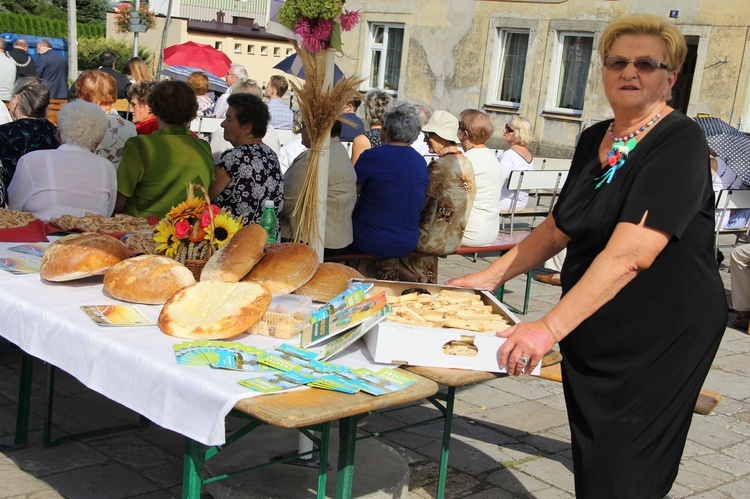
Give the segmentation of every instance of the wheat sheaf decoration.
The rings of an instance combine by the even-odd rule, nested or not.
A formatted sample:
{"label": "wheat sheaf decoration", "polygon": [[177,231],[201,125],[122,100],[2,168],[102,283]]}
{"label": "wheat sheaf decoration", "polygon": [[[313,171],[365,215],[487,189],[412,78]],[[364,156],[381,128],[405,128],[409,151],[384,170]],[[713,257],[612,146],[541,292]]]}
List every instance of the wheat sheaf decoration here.
{"label": "wheat sheaf decoration", "polygon": [[300,112],[311,141],[309,163],[304,182],[292,215],[298,222],[293,238],[294,241],[312,244],[320,239],[318,227],[318,177],[320,156],[330,151],[322,149],[335,121],[340,119],[343,108],[358,93],[357,89],[365,79],[361,78],[341,78],[331,89],[325,82],[327,67],[327,50],[312,52],[294,42],[295,49],[303,64],[306,78],[305,83],[301,87],[291,80],[290,84],[297,95]]}

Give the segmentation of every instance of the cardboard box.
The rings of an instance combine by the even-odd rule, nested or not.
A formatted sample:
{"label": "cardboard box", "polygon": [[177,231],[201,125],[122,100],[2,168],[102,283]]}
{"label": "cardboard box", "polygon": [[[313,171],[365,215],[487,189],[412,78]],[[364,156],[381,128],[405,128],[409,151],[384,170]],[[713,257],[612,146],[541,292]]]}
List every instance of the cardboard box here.
{"label": "cardboard box", "polygon": [[[387,319],[374,327],[365,335],[365,343],[375,362],[382,363],[435,367],[457,368],[493,372],[506,372],[498,365],[497,352],[505,340],[496,336],[492,333],[482,333],[455,329],[423,327],[390,322]],[[374,283],[373,293],[385,288],[389,295],[401,295],[403,291],[412,288],[422,288],[434,295],[446,289],[478,294],[485,305],[491,306],[493,313],[504,316],[512,323],[519,322],[518,318],[512,313],[489,292],[447,286],[366,279],[355,280]],[[464,337],[471,337],[478,353],[471,357],[444,354],[443,347],[447,342],[460,341]],[[537,366],[533,374],[538,374],[541,366]]]}

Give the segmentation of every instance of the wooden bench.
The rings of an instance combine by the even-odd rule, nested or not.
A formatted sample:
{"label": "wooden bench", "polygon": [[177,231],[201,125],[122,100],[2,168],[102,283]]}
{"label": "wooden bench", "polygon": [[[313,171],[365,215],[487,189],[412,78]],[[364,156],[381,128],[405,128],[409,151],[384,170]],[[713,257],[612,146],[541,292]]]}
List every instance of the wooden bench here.
{"label": "wooden bench", "polygon": [[[519,233],[509,235],[502,234],[490,245],[478,247],[468,246],[461,246],[452,254],[461,255],[474,255],[474,262],[478,255],[497,252],[502,253],[518,245],[529,233]],[[344,253],[325,257],[324,261],[341,263],[348,262],[355,262],[357,264],[362,261],[379,259],[371,254],[359,253]],[[523,309],[519,310],[509,307],[515,312],[526,314],[528,310],[528,305],[530,294],[531,278],[530,271],[527,274],[526,289],[524,299]],[[416,251],[400,257],[403,258],[410,258],[430,256],[436,256],[425,253]],[[504,291],[504,286],[500,286],[495,291],[497,298],[502,302]],[[449,255],[439,255],[437,256],[444,257]]]}
{"label": "wooden bench", "polygon": [[57,126],[57,115],[64,105],[68,103],[68,99],[50,99],[49,103],[46,110],[46,116],[47,120]]}

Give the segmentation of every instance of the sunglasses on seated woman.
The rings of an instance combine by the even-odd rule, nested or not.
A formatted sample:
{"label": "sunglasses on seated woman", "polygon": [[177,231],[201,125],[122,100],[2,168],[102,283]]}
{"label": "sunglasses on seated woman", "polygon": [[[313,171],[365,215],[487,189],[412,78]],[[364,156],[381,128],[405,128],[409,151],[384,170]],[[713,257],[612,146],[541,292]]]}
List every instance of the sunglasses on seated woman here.
{"label": "sunglasses on seated woman", "polygon": [[631,61],[623,57],[613,56],[612,57],[608,57],[603,60],[603,66],[607,69],[613,71],[623,71],[629,64],[633,64],[637,72],[642,73],[650,73],[658,69],[663,69],[668,70],[668,66],[665,64],[653,58],[644,57]]}

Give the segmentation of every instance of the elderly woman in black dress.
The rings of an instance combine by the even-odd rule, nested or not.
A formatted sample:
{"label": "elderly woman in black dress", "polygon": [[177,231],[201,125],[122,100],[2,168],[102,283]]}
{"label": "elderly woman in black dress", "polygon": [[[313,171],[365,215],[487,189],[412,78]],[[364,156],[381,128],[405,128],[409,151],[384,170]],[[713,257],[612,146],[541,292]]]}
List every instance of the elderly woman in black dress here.
{"label": "elderly woman in black dress", "polygon": [[16,81],[9,104],[10,113],[14,121],[0,125],[0,174],[6,186],[11,182],[17,162],[21,156],[31,151],[55,149],[60,145],[56,136],[57,128],[46,119],[46,110],[50,100],[50,92],[43,80],[33,77],[25,77]]}
{"label": "elderly woman in black dress", "polygon": [[695,403],[717,350],[727,321],[727,303],[712,251],[714,197],[710,180],[708,147],[699,125],[665,104],[687,53],[685,40],[674,25],[658,16],[637,15],[617,20],[605,29],[599,42],[604,88],[615,118],[595,124],[583,132],[575,152],[569,176],[553,212],[528,238],[485,270],[448,282],[457,285],[491,289],[540,264],[567,246],[568,253],[561,274],[563,297],[541,320],[523,322],[498,335],[508,338],[497,355],[510,374],[529,373],[556,341],[560,343],[564,389],[572,437],[576,496],[580,498],[662,498],[669,492],[677,474]]}
{"label": "elderly woman in black dress", "polygon": [[270,117],[268,109],[261,99],[251,94],[233,94],[227,99],[228,107],[225,118],[222,124],[224,138],[235,147],[223,153],[214,168],[216,180],[211,186],[209,192],[211,198],[217,206],[227,208],[235,215],[242,216],[245,223],[258,223],[263,210],[263,201],[267,199],[273,200],[277,219],[277,227],[281,227],[278,218],[283,202],[283,181],[277,155],[269,146],[263,143]]}

